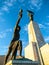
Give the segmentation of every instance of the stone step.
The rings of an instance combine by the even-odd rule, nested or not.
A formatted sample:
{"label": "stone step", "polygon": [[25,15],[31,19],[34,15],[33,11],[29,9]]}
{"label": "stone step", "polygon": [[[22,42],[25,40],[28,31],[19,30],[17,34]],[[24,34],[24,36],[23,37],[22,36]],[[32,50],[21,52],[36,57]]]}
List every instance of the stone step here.
{"label": "stone step", "polygon": [[28,59],[17,59],[15,60],[11,60],[5,65],[40,65],[39,62],[30,60]]}

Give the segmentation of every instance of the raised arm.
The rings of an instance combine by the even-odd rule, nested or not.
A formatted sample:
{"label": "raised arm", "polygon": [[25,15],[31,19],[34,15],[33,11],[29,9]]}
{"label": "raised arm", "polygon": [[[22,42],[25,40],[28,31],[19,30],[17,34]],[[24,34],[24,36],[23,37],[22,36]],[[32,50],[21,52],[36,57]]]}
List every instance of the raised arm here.
{"label": "raised arm", "polygon": [[16,26],[14,27],[17,27],[19,23],[21,18],[22,18],[22,14],[23,10],[21,9],[19,13],[19,17],[16,23]]}

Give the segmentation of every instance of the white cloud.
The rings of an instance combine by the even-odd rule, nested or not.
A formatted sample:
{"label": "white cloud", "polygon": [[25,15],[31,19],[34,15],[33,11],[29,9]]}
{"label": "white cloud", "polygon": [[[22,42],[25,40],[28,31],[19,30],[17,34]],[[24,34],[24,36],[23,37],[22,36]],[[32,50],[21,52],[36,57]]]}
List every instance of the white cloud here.
{"label": "white cloud", "polygon": [[12,31],[11,27],[10,29],[7,29],[6,32],[12,32]]}
{"label": "white cloud", "polygon": [[4,1],[4,5],[2,6],[1,10],[9,13],[9,7],[13,6],[13,4],[18,0],[6,0],[8,1]]}
{"label": "white cloud", "polygon": [[18,1],[16,0],[10,0],[11,3]]}
{"label": "white cloud", "polygon": [[38,11],[41,7],[43,2],[41,1],[43,0],[30,0],[29,3],[32,7],[30,8],[34,7],[33,6],[37,8]]}
{"label": "white cloud", "polygon": [[27,23],[24,27],[24,29],[27,33],[28,29],[28,27]]}
{"label": "white cloud", "polygon": [[47,28],[42,24],[39,24],[39,28],[45,28],[43,29]]}
{"label": "white cloud", "polygon": [[23,3],[25,1],[23,0],[17,0],[21,3]]}
{"label": "white cloud", "polygon": [[12,31],[11,27],[10,29],[6,29],[5,31],[0,32],[0,39],[5,38],[9,32],[13,32]]}
{"label": "white cloud", "polygon": [[[25,0],[21,0],[22,1],[18,0],[18,2],[22,3],[22,6],[23,6],[23,4],[26,4],[24,6],[27,6],[27,8],[29,7],[30,9],[36,9],[36,10],[39,10],[41,7],[42,6],[43,2],[42,0],[28,0],[25,2]],[[26,3],[26,2],[28,2]],[[28,6],[27,5],[28,5]]]}
{"label": "white cloud", "polygon": [[45,24],[49,26],[49,23],[45,23]]}
{"label": "white cloud", "polygon": [[18,0],[7,0],[9,1],[4,1],[4,4],[9,6],[13,6],[13,2],[14,3]]}
{"label": "white cloud", "polygon": [[33,10],[34,10],[34,6],[33,8],[30,4],[30,8]]}
{"label": "white cloud", "polygon": [[18,0],[8,0],[4,1],[4,3],[9,3],[7,2],[13,3],[17,1]]}
{"label": "white cloud", "polygon": [[46,24],[49,25],[49,23]]}
{"label": "white cloud", "polygon": [[8,7],[4,5],[2,8],[3,11],[9,12],[9,8]]}
{"label": "white cloud", "polygon": [[13,4],[11,3],[6,4],[9,6],[13,6]]}
{"label": "white cloud", "polygon": [[5,38],[6,37],[6,33],[0,33],[0,38]]}
{"label": "white cloud", "polygon": [[[41,7],[43,3],[43,1],[41,0],[27,0],[25,3],[25,0],[20,0],[22,1],[19,0],[17,1],[23,4],[21,5],[25,4],[25,6],[26,6],[30,8],[31,9],[36,8],[36,10],[39,10]],[[27,2],[28,3],[26,3],[26,2]],[[29,6],[27,6],[27,5],[28,5]]]}
{"label": "white cloud", "polygon": [[4,1],[5,5],[9,6],[13,6],[13,3],[5,1],[5,3]]}
{"label": "white cloud", "polygon": [[48,41],[49,43],[49,36],[45,38],[46,43]]}
{"label": "white cloud", "polygon": [[46,17],[49,18],[49,15]]}
{"label": "white cloud", "polygon": [[23,41],[22,42],[23,48],[24,48],[28,45],[28,41],[21,40]]}

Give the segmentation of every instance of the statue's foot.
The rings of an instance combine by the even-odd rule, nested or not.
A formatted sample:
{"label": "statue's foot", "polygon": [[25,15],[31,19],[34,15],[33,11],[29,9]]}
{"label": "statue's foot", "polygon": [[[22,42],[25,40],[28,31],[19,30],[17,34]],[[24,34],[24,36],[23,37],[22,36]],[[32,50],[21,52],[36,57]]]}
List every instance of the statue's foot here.
{"label": "statue's foot", "polygon": [[16,56],[16,60],[17,59],[25,58],[23,56]]}

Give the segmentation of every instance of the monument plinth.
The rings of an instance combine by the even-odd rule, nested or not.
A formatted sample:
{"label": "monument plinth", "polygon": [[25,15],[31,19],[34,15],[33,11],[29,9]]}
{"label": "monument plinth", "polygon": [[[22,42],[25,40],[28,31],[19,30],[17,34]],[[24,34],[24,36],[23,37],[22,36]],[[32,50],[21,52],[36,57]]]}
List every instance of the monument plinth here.
{"label": "monument plinth", "polygon": [[40,65],[39,62],[34,61],[36,62],[34,62],[31,60],[24,58],[21,59],[11,60],[5,65]]}

